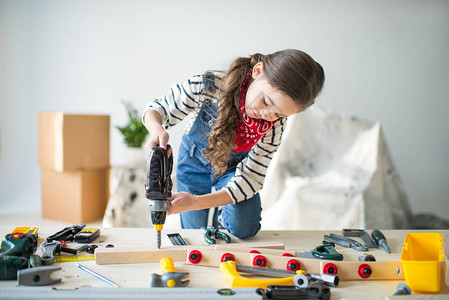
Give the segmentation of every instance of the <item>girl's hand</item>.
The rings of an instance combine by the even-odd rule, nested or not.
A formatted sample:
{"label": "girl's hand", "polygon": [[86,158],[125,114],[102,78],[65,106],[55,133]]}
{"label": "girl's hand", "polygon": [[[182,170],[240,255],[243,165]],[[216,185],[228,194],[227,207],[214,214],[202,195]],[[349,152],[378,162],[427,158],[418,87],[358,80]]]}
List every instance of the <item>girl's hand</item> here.
{"label": "girl's hand", "polygon": [[173,214],[177,214],[182,212],[191,210],[195,209],[195,204],[198,200],[198,196],[196,196],[186,192],[180,192],[178,193],[174,193],[170,199],[171,203],[170,209],[167,211],[168,215]]}
{"label": "girl's hand", "polygon": [[162,148],[166,149],[169,139],[169,135],[167,131],[161,126],[160,128],[154,129],[150,131],[150,137],[147,142],[145,146],[146,151],[149,152],[153,147],[158,146],[162,147]]}
{"label": "girl's hand", "polygon": [[166,150],[169,139],[169,135],[162,125],[162,119],[159,113],[152,110],[150,110],[145,113],[144,120],[144,124],[150,134],[150,137],[145,146],[146,151],[149,152],[153,147],[158,146],[162,147]]}

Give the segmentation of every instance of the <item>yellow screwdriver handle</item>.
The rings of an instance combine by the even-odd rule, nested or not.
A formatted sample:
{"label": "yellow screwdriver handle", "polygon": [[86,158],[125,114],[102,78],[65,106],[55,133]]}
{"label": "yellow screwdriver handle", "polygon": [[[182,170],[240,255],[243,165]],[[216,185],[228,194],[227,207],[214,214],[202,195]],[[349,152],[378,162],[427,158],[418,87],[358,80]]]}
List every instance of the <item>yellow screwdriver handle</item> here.
{"label": "yellow screwdriver handle", "polygon": [[172,259],[169,257],[165,257],[160,260],[160,263],[162,274],[169,272],[176,272],[175,269],[173,259]]}

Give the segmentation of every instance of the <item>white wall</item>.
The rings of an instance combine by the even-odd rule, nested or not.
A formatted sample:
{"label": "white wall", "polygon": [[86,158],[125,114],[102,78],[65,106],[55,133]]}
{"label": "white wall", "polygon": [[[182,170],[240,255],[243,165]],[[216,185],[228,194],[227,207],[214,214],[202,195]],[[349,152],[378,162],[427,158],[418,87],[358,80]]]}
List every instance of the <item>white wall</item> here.
{"label": "white wall", "polygon": [[[113,126],[127,121],[120,99],[129,99],[141,109],[149,99],[166,92],[171,84],[208,69],[223,68],[236,56],[258,52],[267,53],[286,48],[296,48],[306,51],[324,66],[327,78],[325,89],[318,101],[321,105],[381,123],[394,160],[415,212],[433,212],[444,217],[449,215],[449,95],[449,1],[380,0],[376,1],[270,1],[266,0],[236,1],[16,1],[0,0],[0,91],[1,107],[0,214],[40,211],[40,171],[37,161],[37,111],[56,111],[111,114],[111,164],[124,164],[124,147],[117,131]],[[175,146],[183,129],[178,127],[172,134]]]}

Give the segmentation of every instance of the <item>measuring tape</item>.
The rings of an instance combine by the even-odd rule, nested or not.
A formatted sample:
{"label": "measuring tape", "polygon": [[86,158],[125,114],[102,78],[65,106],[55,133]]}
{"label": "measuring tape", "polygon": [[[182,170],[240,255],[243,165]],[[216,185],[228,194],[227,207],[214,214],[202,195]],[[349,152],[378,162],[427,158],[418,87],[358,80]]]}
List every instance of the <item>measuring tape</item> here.
{"label": "measuring tape", "polygon": [[102,299],[106,300],[117,299],[174,299],[219,299],[224,300],[223,296],[231,296],[232,299],[255,300],[262,300],[263,296],[259,293],[256,288],[226,288],[222,289],[212,288],[104,288],[84,287],[73,289],[57,289],[50,287],[2,287],[0,290],[0,299],[46,299]]}
{"label": "measuring tape", "polygon": [[80,261],[84,261],[95,260],[95,256],[93,253],[92,255],[88,255],[68,256],[55,256],[54,258],[54,262],[67,262]]}

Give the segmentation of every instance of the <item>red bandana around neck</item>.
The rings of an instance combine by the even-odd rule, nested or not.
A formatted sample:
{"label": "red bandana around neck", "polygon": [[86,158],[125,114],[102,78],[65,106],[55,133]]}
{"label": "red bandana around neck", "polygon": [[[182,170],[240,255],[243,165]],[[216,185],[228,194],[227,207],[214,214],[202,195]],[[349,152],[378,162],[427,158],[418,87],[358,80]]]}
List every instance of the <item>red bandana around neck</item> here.
{"label": "red bandana around neck", "polygon": [[250,70],[242,84],[239,96],[240,102],[239,100],[240,110],[243,116],[236,127],[236,138],[234,143],[237,147],[233,152],[245,152],[251,149],[265,134],[275,124],[277,120],[273,121],[268,121],[261,119],[253,119],[248,116],[245,111],[245,105],[246,93],[248,88],[248,84],[251,77],[251,70]]}

